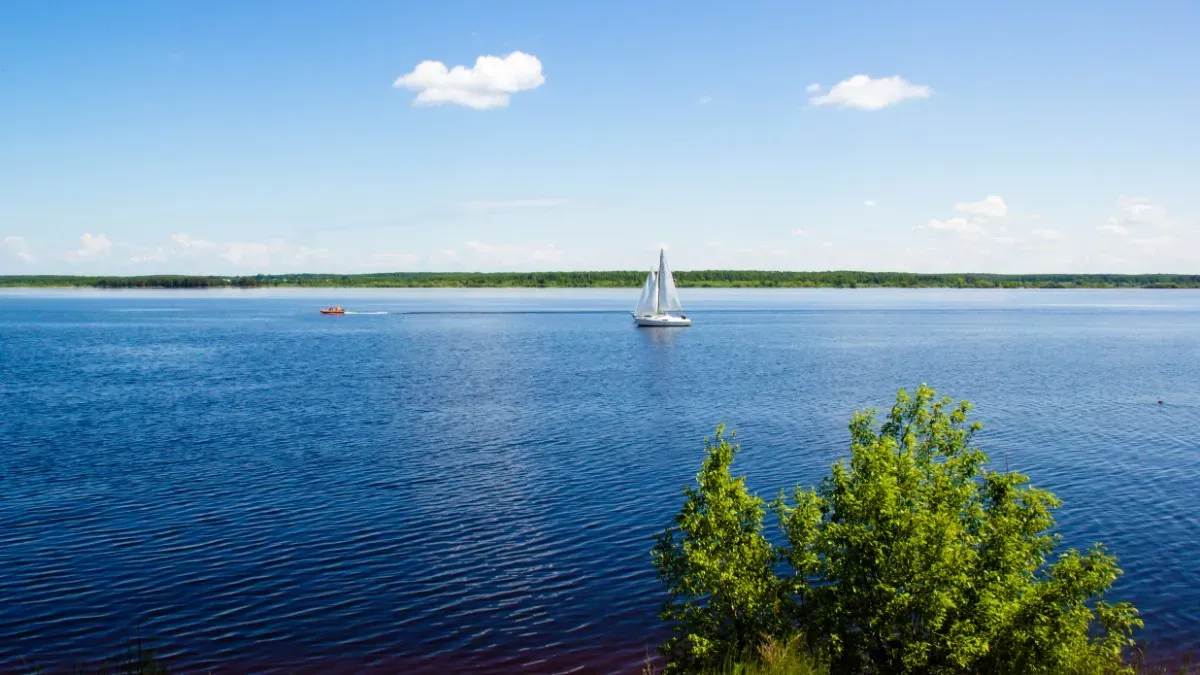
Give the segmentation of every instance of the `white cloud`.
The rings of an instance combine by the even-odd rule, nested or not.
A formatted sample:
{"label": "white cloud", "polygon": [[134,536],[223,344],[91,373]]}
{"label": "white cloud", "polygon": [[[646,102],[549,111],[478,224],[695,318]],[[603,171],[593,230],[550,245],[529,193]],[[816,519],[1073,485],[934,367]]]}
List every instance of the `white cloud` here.
{"label": "white cloud", "polygon": [[209,250],[219,248],[218,244],[209,241],[193,239],[187,233],[176,233],[171,236],[172,241],[180,248],[186,250],[192,249],[199,250]]}
{"label": "white cloud", "polygon": [[1004,244],[1012,244],[1016,243],[1016,239],[1012,237],[1006,236],[1001,236],[995,237],[993,239],[994,242]]}
{"label": "white cloud", "polygon": [[553,208],[567,204],[566,198],[535,198],[533,199],[493,200],[484,200],[463,202],[461,206],[472,209],[487,211],[500,211],[530,209]]}
{"label": "white cloud", "polygon": [[809,101],[815,106],[830,106],[868,110],[878,110],[907,100],[928,98],[933,92],[929,86],[911,84],[899,76],[874,79],[866,75],[859,74],[835,84],[826,94],[812,96]]}
{"label": "white cloud", "polygon": [[35,257],[29,252],[29,247],[27,242],[23,237],[17,236],[5,236],[3,240],[5,249],[13,256],[18,258],[27,263],[31,263],[35,261]]}
{"label": "white cloud", "polygon": [[830,241],[826,241],[821,244],[820,243],[820,248],[829,248],[833,247],[834,244]]}
{"label": "white cloud", "polygon": [[520,264],[532,262],[554,262],[560,260],[562,256],[562,250],[551,244],[533,245],[511,244],[493,244],[476,241],[468,241],[465,246],[475,257],[491,262],[506,264]]}
{"label": "white cloud", "polygon": [[537,88],[545,82],[540,60],[532,55],[517,51],[502,57],[486,55],[477,58],[474,67],[458,66],[448,69],[444,62],[424,60],[410,72],[398,78],[392,86],[418,92],[413,105],[422,106],[433,106],[451,103],[479,110],[507,107],[512,94]]}
{"label": "white cloud", "polygon": [[[133,246],[118,243],[116,247],[130,247],[133,254],[127,259],[130,264],[163,263],[177,257],[214,263],[219,259],[239,267],[256,268],[265,272],[270,266],[298,268],[335,258],[335,253],[329,249],[300,246],[278,239],[265,242],[239,241],[220,243],[195,238],[185,233],[176,233],[170,236],[171,244],[156,246]],[[344,260],[361,262],[363,258],[347,258]]]}
{"label": "white cloud", "polygon": [[[986,235],[1003,233],[1005,228],[992,220],[1008,216],[1008,208],[1001,196],[991,195],[979,201],[955,203],[955,208],[968,216],[959,216],[943,219],[932,219],[914,229],[926,229],[956,233],[960,238],[968,240],[977,240]],[[975,253],[983,251],[976,246]]]}
{"label": "white cloud", "polygon": [[91,233],[85,233],[80,237],[81,244],[81,248],[75,251],[68,252],[67,256],[68,260],[76,261],[83,258],[107,256],[113,246],[105,234],[92,235]]}
{"label": "white cloud", "polygon": [[807,231],[802,228],[796,228],[792,230],[792,235],[797,236],[803,236],[807,235]]}
{"label": "white cloud", "polygon": [[1164,208],[1153,204],[1148,198],[1120,198],[1117,213],[1109,218],[1108,225],[1123,229],[1128,231],[1149,226],[1161,229],[1169,229],[1171,225]]}
{"label": "white cloud", "polygon": [[867,200],[864,202],[864,206],[869,207],[873,207],[877,206],[877,203],[873,200]]}
{"label": "white cloud", "polygon": [[1165,209],[1146,198],[1140,197],[1128,198],[1119,198],[1117,211],[1109,218],[1105,224],[1097,227],[1098,231],[1105,232],[1124,237],[1134,235],[1133,243],[1153,242],[1153,246],[1163,246],[1164,242],[1160,233],[1177,231],[1176,224],[1169,218]]}
{"label": "white cloud", "polygon": [[1033,229],[1031,234],[1035,237],[1045,240],[1062,240],[1065,236],[1061,231],[1052,229],[1043,228]]}
{"label": "white cloud", "polygon": [[805,89],[806,93],[812,94],[818,92],[821,87],[819,83],[813,83],[808,85]]}
{"label": "white cloud", "polygon": [[966,235],[979,235],[987,233],[980,223],[976,221],[961,217],[955,217],[943,220],[931,219],[922,227],[935,230],[946,231],[951,231]]}
{"label": "white cloud", "polygon": [[982,200],[973,202],[960,202],[955,204],[955,208],[961,212],[977,216],[992,218],[1004,217],[1008,215],[1008,208],[1002,197],[995,195],[989,195]]}
{"label": "white cloud", "polygon": [[713,101],[713,97],[710,95],[705,95],[698,99],[697,103],[701,105],[707,105]]}

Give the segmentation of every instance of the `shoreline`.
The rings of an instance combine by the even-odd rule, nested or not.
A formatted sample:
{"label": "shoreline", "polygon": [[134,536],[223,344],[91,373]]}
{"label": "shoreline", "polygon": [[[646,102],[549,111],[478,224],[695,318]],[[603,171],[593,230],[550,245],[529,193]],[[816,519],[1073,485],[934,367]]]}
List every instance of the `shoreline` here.
{"label": "shoreline", "polygon": [[[636,289],[644,283],[644,273],[631,271],[597,271],[593,272],[424,272],[344,275],[330,274],[286,274],[245,276],[191,275],[101,276],[52,275],[0,275],[0,289],[42,290],[57,289],[135,290],[292,289]],[[793,272],[745,270],[699,270],[674,272],[675,284],[680,288],[777,289],[853,288],[942,289],[1200,289],[1200,275],[1166,274],[995,274],[984,273],[936,274],[847,271]]]}

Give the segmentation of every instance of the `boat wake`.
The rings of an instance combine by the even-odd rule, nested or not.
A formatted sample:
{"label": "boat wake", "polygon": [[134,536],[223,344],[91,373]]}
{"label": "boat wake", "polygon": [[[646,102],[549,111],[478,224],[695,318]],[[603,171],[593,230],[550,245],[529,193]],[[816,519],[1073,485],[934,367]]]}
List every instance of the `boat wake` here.
{"label": "boat wake", "polygon": [[384,315],[393,314],[394,312],[381,311],[371,312],[345,311],[344,313],[347,315]]}

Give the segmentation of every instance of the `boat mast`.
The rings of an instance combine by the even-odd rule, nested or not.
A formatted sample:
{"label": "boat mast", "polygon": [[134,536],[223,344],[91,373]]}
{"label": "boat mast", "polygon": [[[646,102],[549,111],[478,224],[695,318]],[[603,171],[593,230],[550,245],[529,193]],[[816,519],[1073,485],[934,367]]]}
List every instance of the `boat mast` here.
{"label": "boat mast", "polygon": [[669,300],[667,296],[667,285],[665,281],[667,272],[665,260],[665,251],[660,248],[660,257],[657,288],[657,309],[664,315],[669,315]]}

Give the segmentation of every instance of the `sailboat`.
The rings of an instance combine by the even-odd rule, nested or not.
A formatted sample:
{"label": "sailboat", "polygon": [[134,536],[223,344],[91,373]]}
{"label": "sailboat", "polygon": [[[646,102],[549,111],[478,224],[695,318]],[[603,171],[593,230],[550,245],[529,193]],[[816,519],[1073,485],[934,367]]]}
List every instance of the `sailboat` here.
{"label": "sailboat", "polygon": [[667,267],[664,250],[660,250],[659,269],[650,271],[645,282],[636,308],[632,314],[638,326],[655,327],[682,327],[691,325],[691,320],[683,314],[677,291],[671,273]]}

